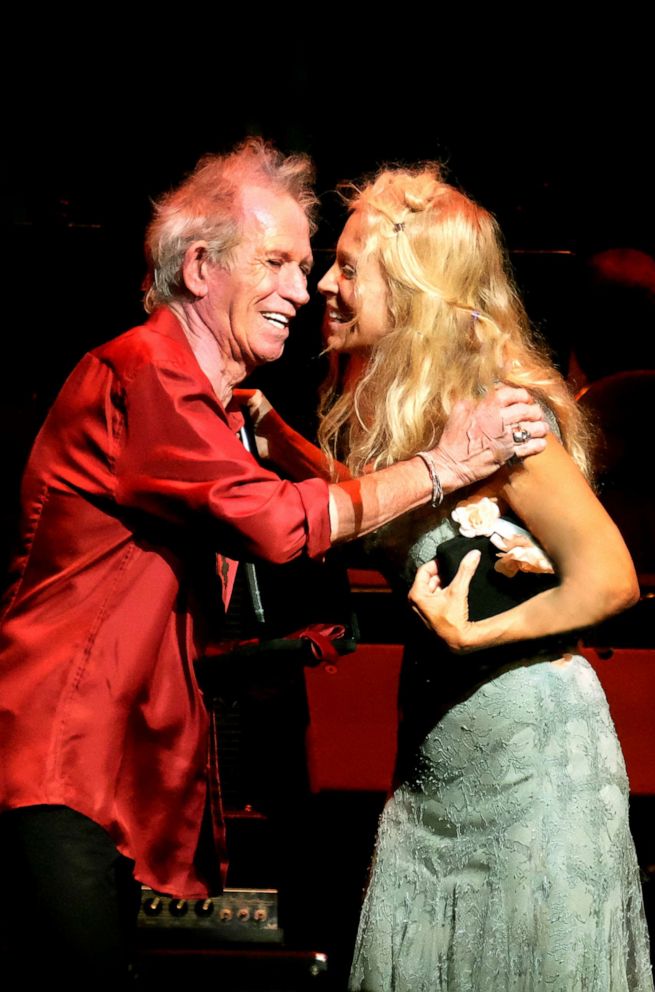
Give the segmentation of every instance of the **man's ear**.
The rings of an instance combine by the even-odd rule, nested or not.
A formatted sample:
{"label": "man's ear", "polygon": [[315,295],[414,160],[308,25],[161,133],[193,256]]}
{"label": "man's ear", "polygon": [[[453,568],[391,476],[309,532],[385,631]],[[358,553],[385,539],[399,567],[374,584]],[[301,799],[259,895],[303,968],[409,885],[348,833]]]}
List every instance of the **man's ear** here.
{"label": "man's ear", "polygon": [[207,267],[209,263],[208,248],[207,241],[194,241],[186,250],[182,267],[182,275],[184,283],[189,292],[197,299],[205,297],[208,291],[207,282]]}

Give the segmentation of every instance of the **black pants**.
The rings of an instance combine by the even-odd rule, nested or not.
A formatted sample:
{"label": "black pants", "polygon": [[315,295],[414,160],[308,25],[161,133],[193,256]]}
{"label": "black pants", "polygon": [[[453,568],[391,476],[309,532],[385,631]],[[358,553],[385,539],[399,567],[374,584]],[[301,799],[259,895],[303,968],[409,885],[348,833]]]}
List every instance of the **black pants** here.
{"label": "black pants", "polygon": [[129,957],[139,905],[139,887],[132,874],[133,863],[118,852],[105,830],[83,815],[63,806],[31,806],[5,813],[0,818],[0,863],[2,867],[2,932],[3,972],[13,974],[17,980],[52,983],[59,979],[65,988],[120,989],[131,984]]}

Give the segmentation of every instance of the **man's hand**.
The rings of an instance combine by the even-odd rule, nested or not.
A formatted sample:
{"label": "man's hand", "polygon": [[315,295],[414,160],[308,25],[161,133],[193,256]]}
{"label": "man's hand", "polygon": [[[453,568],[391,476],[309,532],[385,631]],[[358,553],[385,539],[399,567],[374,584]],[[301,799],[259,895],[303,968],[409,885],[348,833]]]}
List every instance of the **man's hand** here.
{"label": "man's hand", "polygon": [[539,406],[525,389],[499,385],[496,390],[477,403],[465,401],[456,404],[447,422],[438,445],[431,453],[444,491],[449,492],[485,478],[513,457],[525,458],[543,451],[549,427]]}

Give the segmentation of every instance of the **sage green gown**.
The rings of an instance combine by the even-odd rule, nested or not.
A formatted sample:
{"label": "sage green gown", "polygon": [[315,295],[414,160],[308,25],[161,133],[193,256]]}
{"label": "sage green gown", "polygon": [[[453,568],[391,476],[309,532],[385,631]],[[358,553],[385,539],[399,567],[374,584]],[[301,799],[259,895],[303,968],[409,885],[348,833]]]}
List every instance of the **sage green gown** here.
{"label": "sage green gown", "polygon": [[[628,785],[623,758],[602,688],[587,661],[574,654],[567,663],[552,663],[562,652],[549,645],[533,647],[529,658],[508,650],[506,663],[496,654],[489,665],[472,656],[454,657],[418,621],[405,656],[401,685],[402,714],[397,785],[382,814],[368,888],[363,905],[349,989],[386,992],[653,992],[639,873],[628,823]],[[386,565],[409,584],[418,565],[435,557],[438,544],[454,535],[453,525],[424,513],[414,514],[411,523],[388,528],[377,539]]]}

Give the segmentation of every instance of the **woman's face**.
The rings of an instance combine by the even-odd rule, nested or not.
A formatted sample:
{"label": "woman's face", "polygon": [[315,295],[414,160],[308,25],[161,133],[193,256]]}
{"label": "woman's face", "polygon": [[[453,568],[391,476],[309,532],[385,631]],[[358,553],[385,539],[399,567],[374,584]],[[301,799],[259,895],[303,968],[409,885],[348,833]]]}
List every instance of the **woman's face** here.
{"label": "woman's face", "polygon": [[359,210],[351,214],[338,241],[335,262],[318,284],[319,292],[325,297],[326,307],[323,325],[324,341],[329,349],[348,353],[370,348],[382,338],[389,328],[389,317],[386,304],[387,290],[377,258],[370,254],[360,258],[365,244],[367,231],[365,213]]}

